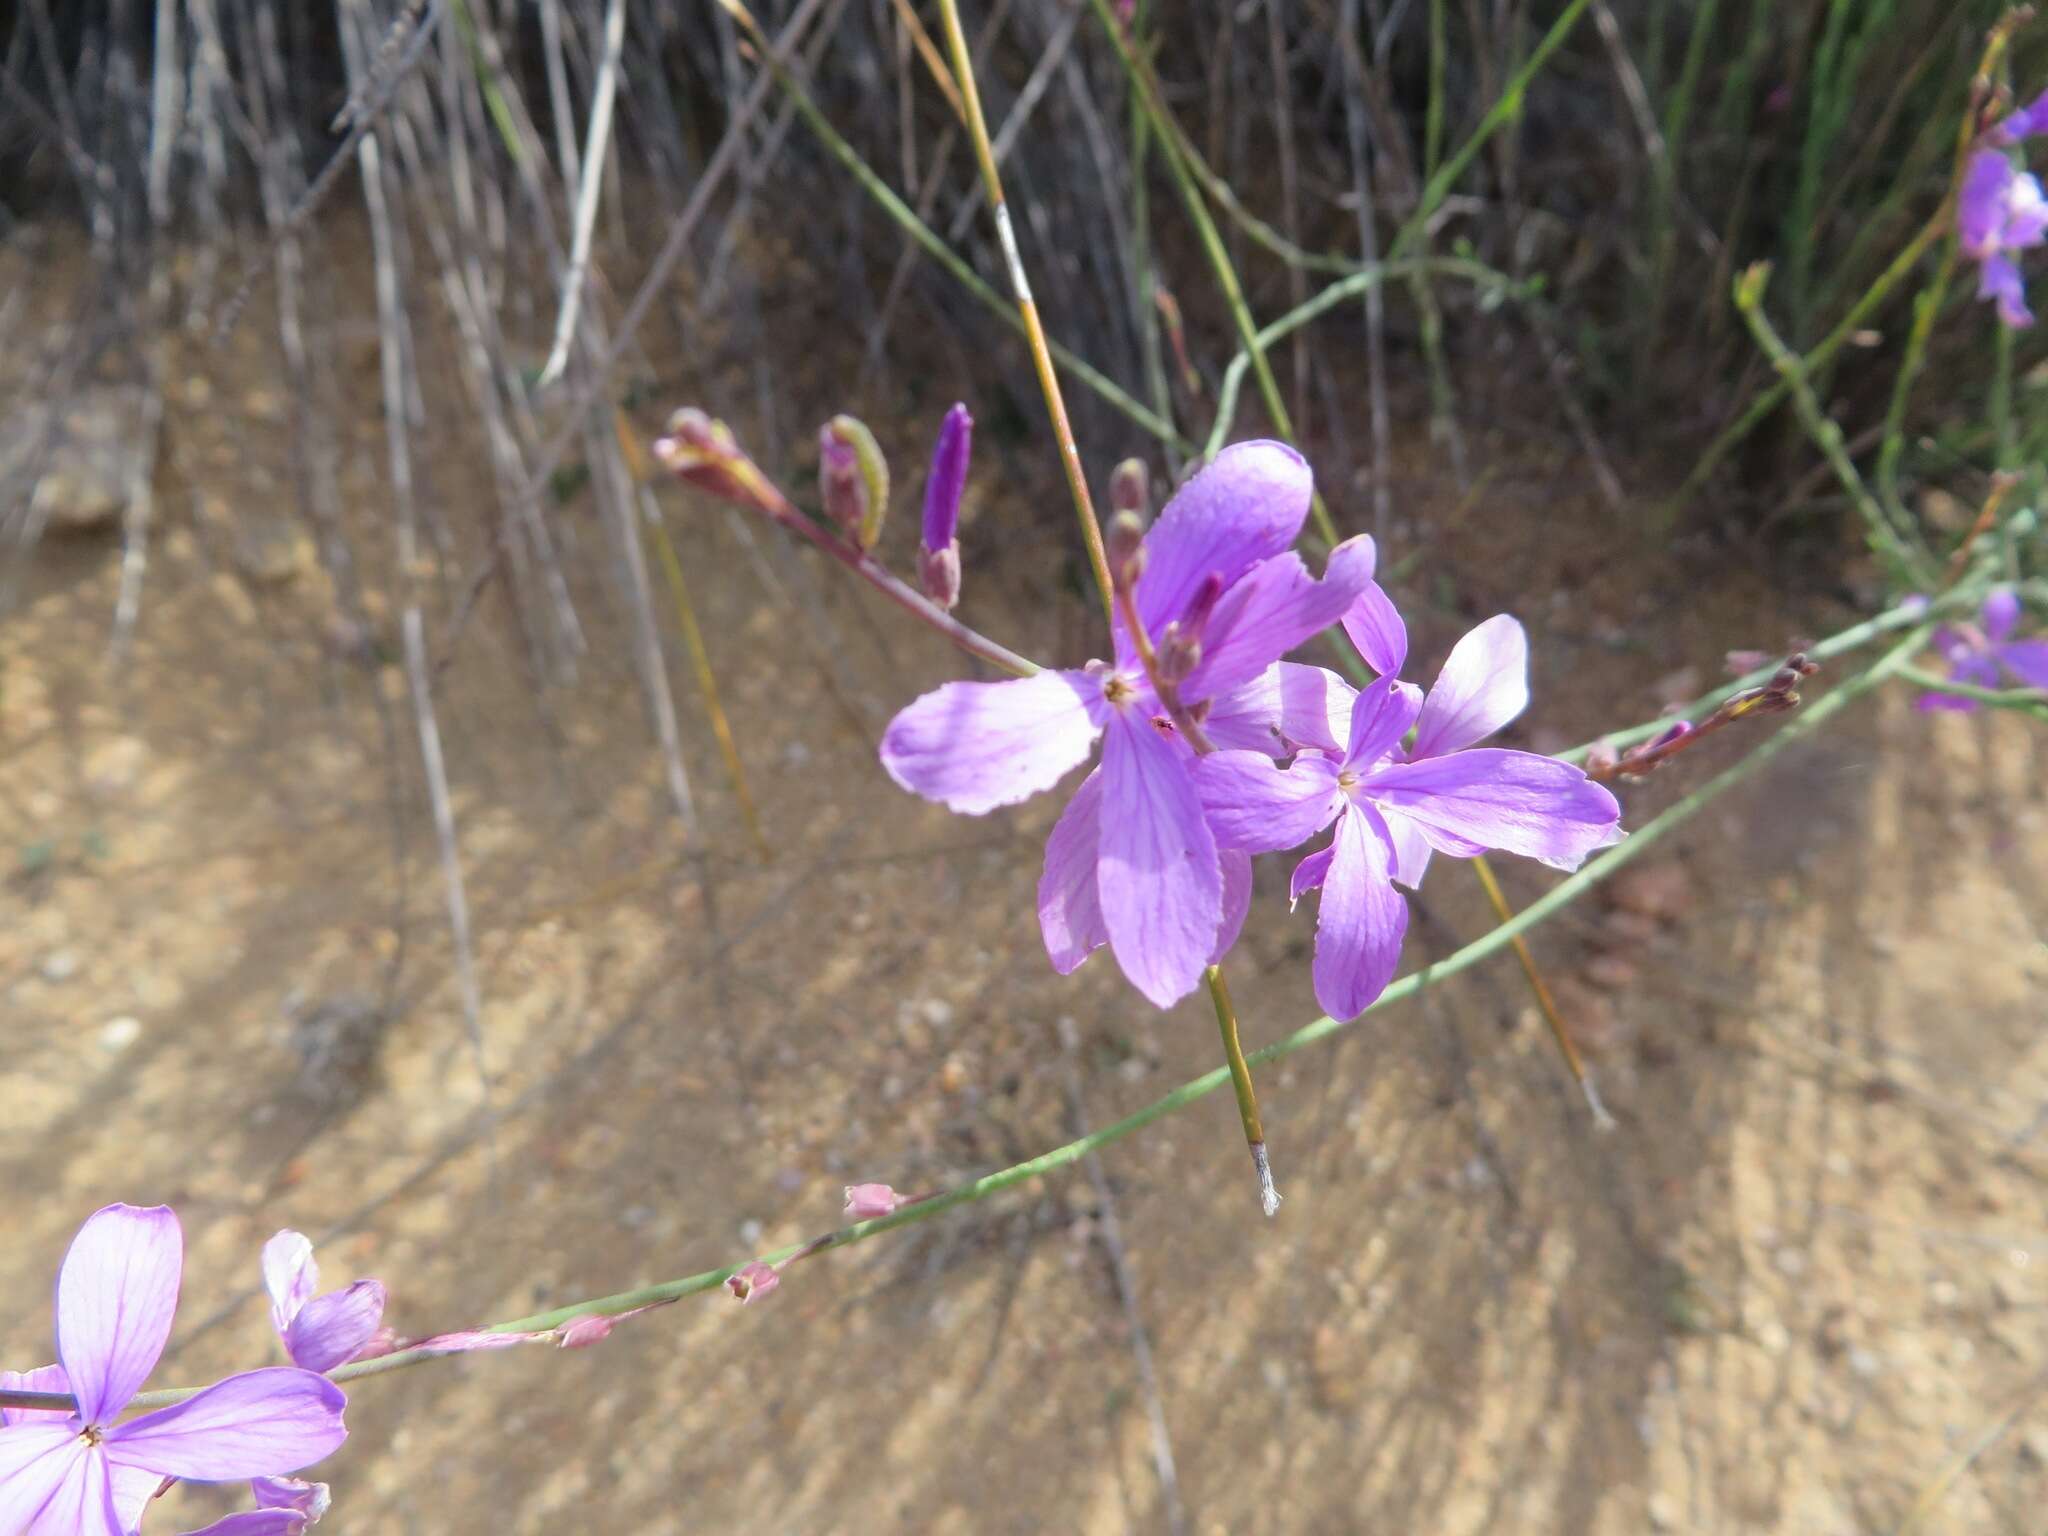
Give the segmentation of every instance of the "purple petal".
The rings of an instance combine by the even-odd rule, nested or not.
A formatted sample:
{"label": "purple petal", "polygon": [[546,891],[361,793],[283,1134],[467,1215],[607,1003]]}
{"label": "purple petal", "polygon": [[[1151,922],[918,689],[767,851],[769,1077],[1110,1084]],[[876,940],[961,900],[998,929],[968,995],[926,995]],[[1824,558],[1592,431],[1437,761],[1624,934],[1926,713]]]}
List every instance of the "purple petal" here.
{"label": "purple petal", "polygon": [[258,1477],[251,1479],[251,1493],[258,1508],[264,1510],[277,1509],[298,1513],[311,1522],[317,1522],[327,1511],[332,1503],[328,1484],[285,1477]]}
{"label": "purple petal", "polygon": [[2032,325],[2033,317],[2025,302],[2024,280],[2017,266],[2008,258],[1998,253],[1983,258],[1980,267],[1978,297],[1995,299],[2000,320],[2010,329],[2026,329]]}
{"label": "purple petal", "polygon": [[183,1401],[116,1426],[106,1432],[105,1449],[110,1462],[175,1477],[216,1481],[290,1473],[330,1455],[347,1438],[343,1418],[346,1397],[337,1385],[308,1371],[278,1366],[234,1375]]}
{"label": "purple petal", "polygon": [[1047,671],[1026,678],[997,682],[950,682],[916,700],[893,719],[883,737],[879,754],[887,772],[903,788],[965,814],[982,814],[1050,788],[1086,759],[1099,728],[1090,711],[1100,703],[1100,688],[1084,673]]}
{"label": "purple petal", "polygon": [[1111,947],[1128,980],[1155,1005],[1166,1008],[1195,989],[1222,926],[1222,879],[1217,851],[1188,770],[1191,754],[1177,738],[1168,738],[1138,711],[1116,710],[1111,717],[1104,755],[1098,887]]}
{"label": "purple petal", "polygon": [[1363,1013],[1385,988],[1397,969],[1407,920],[1406,901],[1389,882],[1391,851],[1378,816],[1366,807],[1355,807],[1339,821],[1330,864],[1323,880],[1312,973],[1318,1002],[1330,1016],[1344,1021]]}
{"label": "purple petal", "polygon": [[1225,592],[1203,636],[1203,657],[1183,685],[1181,697],[1190,704],[1225,693],[1261,675],[1282,656],[1339,621],[1369,581],[1371,549],[1354,538],[1332,551],[1322,581],[1312,578],[1299,556],[1289,551],[1263,562]]}
{"label": "purple petal", "polygon": [[2005,641],[2015,626],[2021,611],[2021,605],[2016,592],[2010,587],[2000,587],[1992,590],[1986,597],[1981,610],[1980,621],[1985,638],[1994,644]]}
{"label": "purple petal", "polygon": [[1357,690],[1326,668],[1282,661],[1214,702],[1203,722],[1204,733],[1218,750],[1258,750],[1270,756],[1287,756],[1304,746],[1340,753]]}
{"label": "purple petal", "polygon": [[11,1428],[0,1434],[0,1529],[12,1536],[122,1536],[123,1528],[113,1502],[104,1460],[78,1432],[74,1425],[38,1422]]}
{"label": "purple petal", "polygon": [[1318,753],[1302,753],[1290,769],[1282,769],[1261,752],[1221,751],[1194,760],[1194,784],[1218,847],[1260,853],[1295,847],[1327,826],[1343,803],[1336,789],[1336,765]]}
{"label": "purple petal", "polygon": [[1044,869],[1038,889],[1038,907],[1042,936],[1055,971],[1062,975],[1069,974],[1109,939],[1098,898],[1097,871],[1102,773],[1097,769],[1084,779],[1052,830],[1047,842]]}
{"label": "purple petal", "polygon": [[1355,699],[1343,760],[1346,770],[1356,772],[1370,768],[1392,753],[1423,710],[1424,700],[1420,688],[1384,676],[1362,690]]}
{"label": "purple petal", "polygon": [[1953,667],[1979,655],[1981,646],[1962,631],[1947,625],[1938,625],[1929,636],[1929,646]]}
{"label": "purple petal", "polygon": [[1229,850],[1219,853],[1219,862],[1223,880],[1222,917],[1217,938],[1209,959],[1210,964],[1219,964],[1240,936],[1253,893],[1253,875],[1251,855],[1240,851]]}
{"label": "purple petal", "polygon": [[86,1424],[106,1424],[135,1395],[162,1353],[176,1308],[182,1264],[182,1235],[176,1216],[167,1205],[144,1209],[115,1203],[90,1216],[69,1248],[56,1285],[57,1350]]}
{"label": "purple petal", "polygon": [[1998,661],[2018,680],[2027,687],[2048,690],[2048,640],[2032,640],[2005,644],[1996,648],[1995,653]]}
{"label": "purple petal", "polygon": [[[0,1389],[53,1393],[70,1393],[69,1381],[61,1366],[49,1365],[22,1372],[0,1371]],[[76,1416],[68,1410],[0,1407],[0,1427],[25,1422],[55,1421],[69,1424]]]}
{"label": "purple petal", "polygon": [[1367,663],[1382,676],[1396,676],[1406,662],[1408,642],[1405,621],[1379,584],[1368,582],[1342,620],[1345,632]]}
{"label": "purple petal", "polygon": [[[1393,851],[1391,878],[1414,891],[1420,888],[1434,850],[1421,830],[1400,814],[1383,806],[1378,807]],[[1468,850],[1456,850],[1453,856],[1467,856],[1484,850],[1475,847]]]}
{"label": "purple petal", "polygon": [[2048,240],[2048,204],[2038,178],[2030,174],[2015,174],[2005,195],[2003,223],[1999,233],[2000,243],[2008,250],[2032,248]]}
{"label": "purple petal", "polygon": [[267,1241],[261,1253],[261,1266],[266,1288],[270,1297],[273,1327],[282,1340],[298,1313],[318,1290],[318,1272],[311,1240],[295,1230],[283,1229]]}
{"label": "purple petal", "polygon": [[[1948,652],[1951,678],[1956,681],[1982,687],[1995,688],[2000,681],[1997,666],[1989,657],[1973,650],[1964,641]],[[1923,712],[1973,712],[1981,707],[1979,701],[1959,695],[1928,693],[1917,699],[1917,708]]]}
{"label": "purple petal", "polygon": [[1916,708],[1921,712],[1946,712],[1967,713],[1977,711],[1981,706],[1978,700],[1962,696],[1936,693],[1922,693],[1916,701]]}
{"label": "purple petal", "polygon": [[386,1303],[385,1286],[373,1279],[360,1280],[341,1291],[316,1297],[297,1314],[285,1338],[287,1353],[295,1364],[308,1371],[325,1372],[353,1358],[375,1334]]}
{"label": "purple petal", "polygon": [[973,421],[964,404],[955,403],[943,419],[934,450],[925,492],[922,536],[924,549],[935,552],[947,549],[955,539],[970,456]]}
{"label": "purple petal", "polygon": [[1959,242],[1965,253],[1980,260],[1993,251],[2003,219],[2006,194],[2015,173],[2006,156],[1996,150],[1980,149],[1971,154],[1959,192],[1956,217]]}
{"label": "purple petal", "polygon": [[1219,572],[1228,587],[1258,562],[1290,549],[1309,511],[1312,476],[1306,461],[1288,445],[1269,441],[1248,441],[1227,448],[1175,492],[1145,539],[1146,565],[1135,592],[1136,606],[1148,634],[1155,637],[1166,622],[1178,616],[1208,573]]}
{"label": "purple petal", "polygon": [[231,1515],[187,1536],[299,1536],[309,1522],[306,1515],[296,1510],[282,1509],[266,1509]]}
{"label": "purple petal", "polygon": [[1575,869],[1589,853],[1621,840],[1619,803],[1605,787],[1587,779],[1578,767],[1546,756],[1502,749],[1475,749],[1444,757],[1383,766],[1366,779],[1363,793],[1411,820],[1439,851],[1451,851],[1438,835],[1527,856],[1561,869]]}
{"label": "purple petal", "polygon": [[1306,856],[1296,866],[1290,880],[1290,911],[1306,893],[1323,885],[1334,856],[1335,844],[1331,844]]}
{"label": "purple petal", "polygon": [[1459,640],[1447,659],[1422,708],[1411,755],[1419,759],[1458,751],[1490,736],[1522,712],[1528,701],[1526,634],[1518,621],[1507,615],[1498,615],[1482,623]]}

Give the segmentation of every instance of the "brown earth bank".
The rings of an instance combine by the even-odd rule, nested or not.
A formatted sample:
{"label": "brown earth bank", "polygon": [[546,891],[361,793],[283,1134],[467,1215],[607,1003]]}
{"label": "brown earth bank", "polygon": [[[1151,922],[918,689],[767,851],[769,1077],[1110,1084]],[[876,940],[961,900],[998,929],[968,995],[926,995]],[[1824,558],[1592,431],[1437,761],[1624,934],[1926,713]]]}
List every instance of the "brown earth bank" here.
{"label": "brown earth bank", "polygon": [[[2037,1532],[2048,1504],[2048,1213],[2044,1210],[2048,879],[2039,735],[2008,719],[1919,715],[1904,692],[1878,692],[1533,937],[1620,1125],[1596,1134],[1505,954],[1264,1071],[1261,1095],[1285,1207],[1261,1218],[1227,1095],[1214,1096],[1044,1182],[796,1268],[758,1306],[713,1293],[630,1322],[589,1352],[534,1348],[431,1365],[356,1386],[327,1529],[448,1533],[582,1530],[1408,1532],[1887,1531],[1938,1491],[1924,1530]],[[157,517],[133,646],[107,661],[122,556],[117,530],[53,536],[13,563],[0,652],[4,1176],[0,1362],[50,1359],[48,1288],[71,1232],[101,1202],[173,1202],[188,1234],[184,1306],[158,1385],[275,1359],[256,1277],[260,1243],[286,1224],[315,1235],[328,1282],[379,1275],[401,1333],[457,1328],[731,1262],[836,1226],[842,1185],[870,1178],[922,1193],[995,1169],[1106,1122],[1216,1063],[1215,1027],[1198,1001],[1155,1013],[1099,958],[1063,981],[1038,945],[1032,894],[1057,795],[981,820],[953,818],[890,785],[873,745],[893,709],[964,667],[928,634],[767,529],[663,487],[766,841],[750,838],[679,644],[670,661],[702,836],[682,837],[633,672],[613,548],[576,498],[552,513],[590,643],[573,679],[537,688],[501,585],[456,624],[494,512],[476,431],[434,346],[421,347],[432,416],[425,505],[453,532],[429,583],[436,684],[474,936],[481,1055],[466,1023],[396,633],[367,267],[347,226],[332,235],[331,424],[366,609],[351,619],[295,517],[289,412],[269,336],[247,324],[227,349],[169,343]],[[1423,677],[1470,622],[1506,609],[1531,628],[1535,705],[1508,740],[1550,749],[1641,719],[1715,681],[1728,648],[1781,648],[1855,619],[1759,557],[1650,542],[1591,492],[1587,462],[1535,401],[1490,378],[1467,400],[1474,487],[1460,490],[1409,419],[1386,544]],[[1043,434],[978,443],[963,615],[1017,649],[1062,662],[1091,654]],[[1310,1019],[1310,911],[1286,911],[1286,862],[1268,859],[1232,973],[1252,1044]],[[1415,909],[1409,964],[1445,955],[1490,924],[1469,871],[1441,860]],[[1624,797],[1637,825],[1773,728],[1724,736]],[[772,423],[736,416],[778,473],[838,398],[802,383]],[[899,465],[902,524],[936,406],[897,418],[863,400]],[[177,1488],[151,1526],[187,1529],[238,1505],[235,1489]],[[708,405],[753,398],[744,370],[694,380]],[[799,356],[807,290],[793,278],[778,339]],[[1365,524],[1370,499],[1346,480],[1326,485],[1347,528]],[[1502,870],[1520,903],[1554,878],[1528,866]],[[1170,1439],[1177,1497],[1164,1495],[1154,1417]]]}

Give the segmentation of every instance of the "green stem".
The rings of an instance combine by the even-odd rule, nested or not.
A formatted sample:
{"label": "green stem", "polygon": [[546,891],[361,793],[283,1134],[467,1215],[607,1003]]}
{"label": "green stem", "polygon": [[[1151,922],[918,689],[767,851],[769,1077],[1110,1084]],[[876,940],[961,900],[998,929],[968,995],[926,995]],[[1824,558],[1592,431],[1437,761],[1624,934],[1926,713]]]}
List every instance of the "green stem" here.
{"label": "green stem", "polygon": [[1263,1210],[1269,1218],[1276,1214],[1281,1198],[1274,1187],[1255,1090],[1242,1047],[1235,1010],[1220,965],[1210,965],[1204,975],[1210,993],[1226,1057],[1226,1068],[1233,1086],[1243,1130],[1259,1183]]}
{"label": "green stem", "polygon": [[[1503,924],[1444,959],[1393,982],[1361,1018],[1385,1010],[1479,963],[1575,902],[1716,799],[1841,712],[1856,699],[1901,671],[1925,641],[1924,624],[1871,666],[1795,716],[1785,729],[1766,739],[1741,760],[1667,809]],[[760,1255],[759,1263],[778,1264],[804,1251],[843,1247],[989,1197],[1062,1169],[1215,1092],[1233,1080],[1229,1067],[1219,1067],[1185,1084],[1117,1122],[1040,1155],[956,1187],[884,1217],[839,1229],[821,1238]],[[622,1313],[716,1289],[745,1265],[734,1264],[630,1291],[587,1300],[487,1327],[491,1332],[534,1333],[556,1329],[579,1317]],[[1350,1025],[1325,1015],[1246,1058],[1247,1068],[1280,1060],[1329,1038]],[[412,1349],[340,1367],[328,1374],[336,1381],[348,1381],[401,1369],[442,1355]],[[201,1388],[181,1387],[140,1394],[130,1406],[149,1409],[190,1398]],[[37,1406],[63,1407],[55,1399]]]}
{"label": "green stem", "polygon": [[1766,263],[1753,265],[1736,284],[1735,303],[1758,345],[1788,386],[1800,419],[1864,519],[1872,547],[1889,558],[1898,577],[1926,588],[1933,585],[1936,574],[1926,553],[1909,543],[1863,480],[1848,453],[1840,427],[1823,410],[1808,381],[1804,365],[1779,336],[1763,310],[1762,294],[1770,270]]}
{"label": "green stem", "polygon": [[2048,690],[2024,688],[2002,689],[1982,686],[1940,676],[1908,665],[1898,670],[1901,679],[1925,690],[1974,700],[1994,707],[2013,709],[2048,719]]}

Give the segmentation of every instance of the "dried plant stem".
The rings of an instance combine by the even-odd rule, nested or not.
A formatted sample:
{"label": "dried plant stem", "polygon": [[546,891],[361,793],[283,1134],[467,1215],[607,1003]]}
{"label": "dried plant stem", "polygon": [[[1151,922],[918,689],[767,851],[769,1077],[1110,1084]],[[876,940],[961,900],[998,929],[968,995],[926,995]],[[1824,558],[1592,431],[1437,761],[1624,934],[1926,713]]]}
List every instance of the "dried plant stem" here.
{"label": "dried plant stem", "polygon": [[[1566,1024],[1525,940],[1518,935],[1512,941],[1512,948],[1567,1067],[1585,1099],[1599,1130],[1614,1130],[1615,1123],[1601,1099],[1590,1073],[1585,1067]],[[1485,855],[1477,855],[1469,862],[1500,922],[1510,922],[1515,915]]]}
{"label": "dried plant stem", "polygon": [[565,368],[574,338],[589,266],[592,241],[617,94],[617,81],[624,34],[625,0],[610,0],[606,17],[603,56],[600,63],[583,154],[568,273],[562,282],[562,297],[551,351],[536,384],[543,389],[557,381]]}
{"label": "dried plant stem", "polygon": [[[1922,624],[1860,674],[1851,677],[1754,750],[1551,889],[1519,914],[1445,958],[1393,982],[1361,1018],[1381,1012],[1493,956],[1522,934],[1572,905],[1696,814],[1904,668],[1926,639]],[[1054,1149],[904,1207],[889,1216],[853,1224],[815,1239],[762,1255],[755,1261],[770,1264],[855,1243],[990,1197],[1072,1165],[1219,1090],[1234,1080],[1225,1066],[1198,1077],[1118,1121]],[[745,1265],[735,1264],[489,1326],[492,1332],[538,1332],[559,1328],[579,1316],[611,1315],[716,1289]],[[1246,1066],[1267,1064],[1323,1042],[1354,1024],[1324,1016],[1246,1057]],[[338,1367],[330,1376],[341,1382],[387,1373],[442,1356],[416,1349]],[[0,1392],[0,1404],[62,1410],[74,1406],[66,1395]],[[144,1411],[193,1396],[200,1388],[182,1387],[141,1393],[130,1406]]]}
{"label": "dried plant stem", "polygon": [[1075,508],[1088,560],[1107,617],[1113,623],[1113,591],[1100,527],[1044,331],[1022,261],[984,116],[957,0],[939,0],[947,45],[966,117],[966,124],[976,155],[1018,314],[1025,332]]}
{"label": "dried plant stem", "polygon": [[764,862],[773,854],[762,830],[758,812],[749,789],[733,733],[724,710],[716,679],[675,548],[650,492],[642,486],[642,526],[662,568],[715,739],[723,756],[746,831]]}

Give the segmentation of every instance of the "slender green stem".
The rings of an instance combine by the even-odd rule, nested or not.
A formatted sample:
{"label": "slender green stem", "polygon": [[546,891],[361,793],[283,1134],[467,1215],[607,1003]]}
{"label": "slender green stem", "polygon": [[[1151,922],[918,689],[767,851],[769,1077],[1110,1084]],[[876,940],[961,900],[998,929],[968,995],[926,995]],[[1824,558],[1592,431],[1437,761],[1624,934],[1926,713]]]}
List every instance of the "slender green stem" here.
{"label": "slender green stem", "polygon": [[[1849,704],[1900,671],[1925,641],[1924,624],[1871,666],[1795,716],[1785,729],[1762,741],[1750,754],[1695,790],[1505,922],[1442,960],[1393,982],[1361,1018],[1381,1012],[1489,958],[1523,934],[1571,905],[1719,797],[1843,711]],[[777,1264],[805,1251],[843,1247],[1003,1192],[1076,1163],[1215,1092],[1233,1080],[1229,1067],[1219,1067],[1186,1083],[1117,1122],[1040,1155],[966,1183],[884,1217],[851,1225],[819,1238],[761,1255],[758,1262]],[[533,1333],[556,1329],[581,1316],[617,1314],[719,1288],[745,1264],[734,1264],[646,1287],[583,1301],[487,1327],[490,1332]],[[1246,1057],[1247,1067],[1271,1063],[1324,1041],[1353,1023],[1324,1016]],[[348,1381],[401,1369],[441,1355],[421,1350],[408,1350],[336,1368],[331,1379]],[[200,1388],[182,1387],[142,1393],[131,1406],[152,1409],[193,1396]],[[53,1396],[30,1405],[63,1408],[67,1403]]]}
{"label": "slender green stem", "polygon": [[1219,965],[1210,965],[1205,974],[1223,1044],[1228,1074],[1233,1087],[1242,1126],[1259,1183],[1262,1207],[1269,1218],[1275,1215],[1281,1200],[1273,1182],[1262,1123],[1248,1063],[1243,1052],[1235,1009],[1223,974]]}
{"label": "slender green stem", "polygon": [[[1029,335],[1025,319],[902,200],[837,130],[768,44],[757,23],[739,0],[720,0],[760,45],[760,56],[813,134],[885,214],[974,298],[1021,335]],[[1193,447],[1165,417],[1145,406],[1112,380],[1061,343],[1047,339],[1046,345],[1053,358],[1075,379],[1152,436],[1185,452]]]}
{"label": "slender green stem", "polygon": [[1898,670],[1901,679],[1925,690],[1965,698],[1995,707],[2017,710],[2048,719],[2048,690],[2024,688],[2002,689],[1977,685],[1937,675],[1909,665]]}
{"label": "slender green stem", "polygon": [[[1295,432],[1235,269],[1181,150],[1171,117],[1106,0],[1091,0],[1098,20],[1115,47],[1136,96],[1155,125],[1163,158],[1182,198],[1245,349],[1249,352],[1260,392],[1278,434],[1291,442]],[[1332,546],[1338,542],[1338,532],[1319,490],[1313,490],[1310,504],[1319,534]]]}
{"label": "slender green stem", "polygon": [[1800,419],[1864,519],[1872,547],[1890,559],[1897,576],[1925,587],[1932,585],[1936,574],[1927,553],[1907,540],[1863,480],[1847,450],[1841,429],[1823,410],[1808,381],[1804,365],[1779,336],[1763,310],[1762,295],[1769,272],[1767,263],[1752,266],[1736,284],[1735,303],[1758,345],[1788,385]]}
{"label": "slender green stem", "polygon": [[966,124],[979,163],[982,179],[1012,288],[1014,301],[1023,325],[1081,529],[1083,542],[1108,622],[1114,627],[1114,594],[1102,534],[1049,349],[1021,257],[982,110],[970,52],[960,18],[958,0],[939,0],[951,62],[965,111]]}
{"label": "slender green stem", "polygon": [[[1265,348],[1370,288],[1420,271],[1465,277],[1480,288],[1512,296],[1525,296],[1528,288],[1492,268],[1466,258],[1426,257],[1384,262],[1361,269],[1333,283],[1299,307],[1284,314],[1256,333],[1255,341]],[[1232,425],[1244,375],[1253,365],[1253,352],[1248,348],[1237,353],[1226,367],[1218,394],[1216,418],[1203,451],[1211,456],[1219,450]]]}
{"label": "slender green stem", "polygon": [[1522,113],[1526,90],[1587,9],[1591,0],[1571,0],[1522,64],[1464,144],[1427,179],[1416,206],[1389,246],[1389,258],[1402,257],[1423,233],[1429,221],[1469,165],[1500,128],[1516,120]]}

